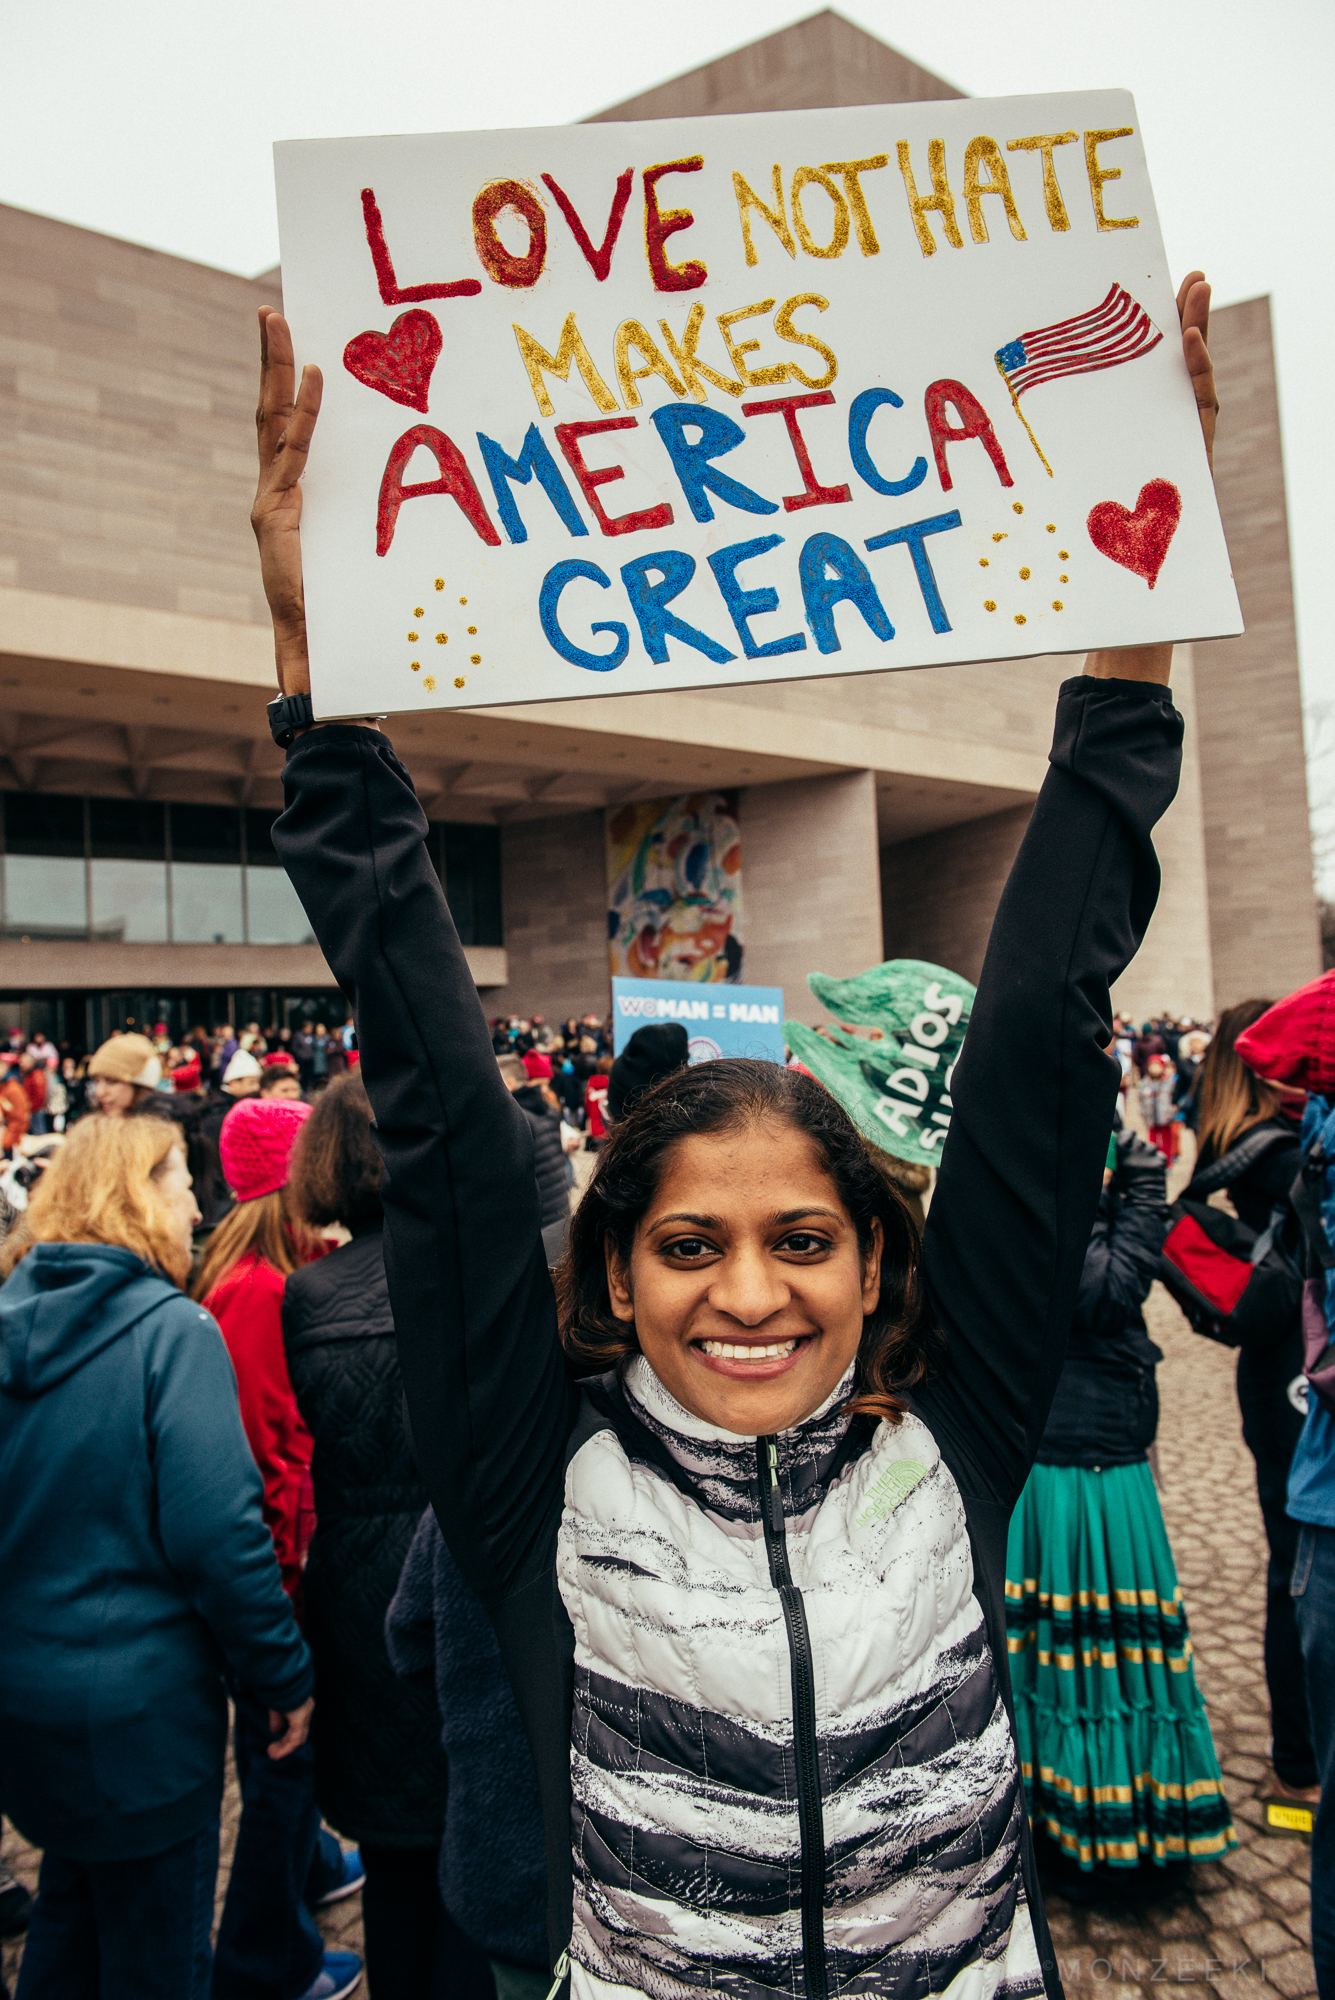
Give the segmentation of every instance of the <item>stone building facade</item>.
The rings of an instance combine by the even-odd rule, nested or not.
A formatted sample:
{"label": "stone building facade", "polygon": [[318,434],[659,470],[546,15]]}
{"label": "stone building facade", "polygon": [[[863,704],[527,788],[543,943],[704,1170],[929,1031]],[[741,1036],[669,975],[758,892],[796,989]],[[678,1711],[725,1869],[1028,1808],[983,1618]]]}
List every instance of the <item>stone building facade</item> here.
{"label": "stone building facade", "polygon": [[[263,710],[273,686],[271,644],[250,532],[256,307],[281,302],[278,272],[251,281],[12,209],[0,209],[0,776],[7,846],[0,937],[0,1016],[89,1039],[130,1018],[329,1011],[331,976],[273,872],[266,829],[282,798]],[[602,817],[607,806],[722,786],[740,791],[747,980],[785,987],[790,1013],[817,1020],[805,973],[853,974],[883,956],[923,955],[976,977],[996,900],[1044,773],[1054,690],[1079,662],[1047,657],[1024,662],[415,716],[395,724],[395,740],[415,776],[488,1011],[559,1014],[608,1004]],[[1184,787],[1160,834],[1165,891],[1150,934],[1117,997],[1137,1014],[1165,1003],[1203,1016],[1251,992],[1284,992],[1318,971],[1297,662],[1269,308],[1260,298],[1217,311],[1212,332],[1224,410],[1216,477],[1248,635],[1179,650],[1173,680],[1189,726]],[[959,93],[828,11],[598,115],[613,119],[943,98]]]}

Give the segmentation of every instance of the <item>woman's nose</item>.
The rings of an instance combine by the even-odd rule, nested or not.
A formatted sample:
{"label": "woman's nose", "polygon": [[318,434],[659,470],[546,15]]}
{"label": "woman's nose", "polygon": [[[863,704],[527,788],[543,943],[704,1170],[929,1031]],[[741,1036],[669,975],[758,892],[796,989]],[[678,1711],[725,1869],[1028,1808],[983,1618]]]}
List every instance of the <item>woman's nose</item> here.
{"label": "woman's nose", "polygon": [[762,1252],[741,1250],[730,1254],[717,1269],[709,1290],[709,1300],[715,1309],[744,1326],[759,1325],[789,1302],[790,1292],[781,1268]]}

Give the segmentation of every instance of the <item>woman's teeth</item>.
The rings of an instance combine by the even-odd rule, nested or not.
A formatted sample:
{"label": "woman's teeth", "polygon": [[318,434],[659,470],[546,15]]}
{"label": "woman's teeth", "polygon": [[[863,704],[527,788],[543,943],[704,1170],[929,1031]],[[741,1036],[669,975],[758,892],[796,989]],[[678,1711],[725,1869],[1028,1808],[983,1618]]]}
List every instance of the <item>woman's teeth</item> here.
{"label": "woman's teeth", "polygon": [[754,1344],[737,1345],[715,1340],[706,1340],[701,1343],[702,1350],[708,1357],[742,1361],[757,1361],[786,1358],[794,1352],[798,1341],[794,1339],[761,1346]]}

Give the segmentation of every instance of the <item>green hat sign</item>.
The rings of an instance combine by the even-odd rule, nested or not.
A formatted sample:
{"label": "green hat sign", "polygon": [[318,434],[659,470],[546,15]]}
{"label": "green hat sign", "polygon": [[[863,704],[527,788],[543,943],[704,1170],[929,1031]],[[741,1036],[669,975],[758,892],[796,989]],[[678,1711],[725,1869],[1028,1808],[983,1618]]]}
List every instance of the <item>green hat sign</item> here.
{"label": "green hat sign", "polygon": [[[836,980],[814,973],[807,976],[810,990],[840,1025],[818,1033],[796,1022],[785,1022],[784,1035],[789,1049],[836,1097],[868,1142],[901,1160],[930,1167],[938,1165],[951,1114],[950,1079],[964,1040],[976,988],[968,981],[938,965],[907,959],[885,962],[852,979]],[[874,1040],[848,1032],[850,1026],[880,1031]]]}

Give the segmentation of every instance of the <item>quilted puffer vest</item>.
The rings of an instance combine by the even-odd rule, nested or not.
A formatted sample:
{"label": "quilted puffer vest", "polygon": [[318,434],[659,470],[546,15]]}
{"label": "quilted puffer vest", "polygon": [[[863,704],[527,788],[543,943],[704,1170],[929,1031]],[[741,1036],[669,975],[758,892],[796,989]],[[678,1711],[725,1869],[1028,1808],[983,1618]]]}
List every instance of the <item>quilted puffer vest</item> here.
{"label": "quilted puffer vest", "polygon": [[613,1987],[683,2000],[706,1988],[737,1996],[891,1995],[1038,1996],[1043,1983],[1019,1870],[1023,1800],[1014,1745],[977,1602],[963,1504],[929,1430],[911,1415],[896,1426],[846,1414],[851,1374],[824,1408],[791,1432],[753,1440],[709,1426],[682,1409],[640,1358],[585,1389],[601,1421],[570,1459],[558,1549],[559,1588],[576,1635],[572,1758],[575,1915],[571,1951],[574,2000],[609,2000]]}

